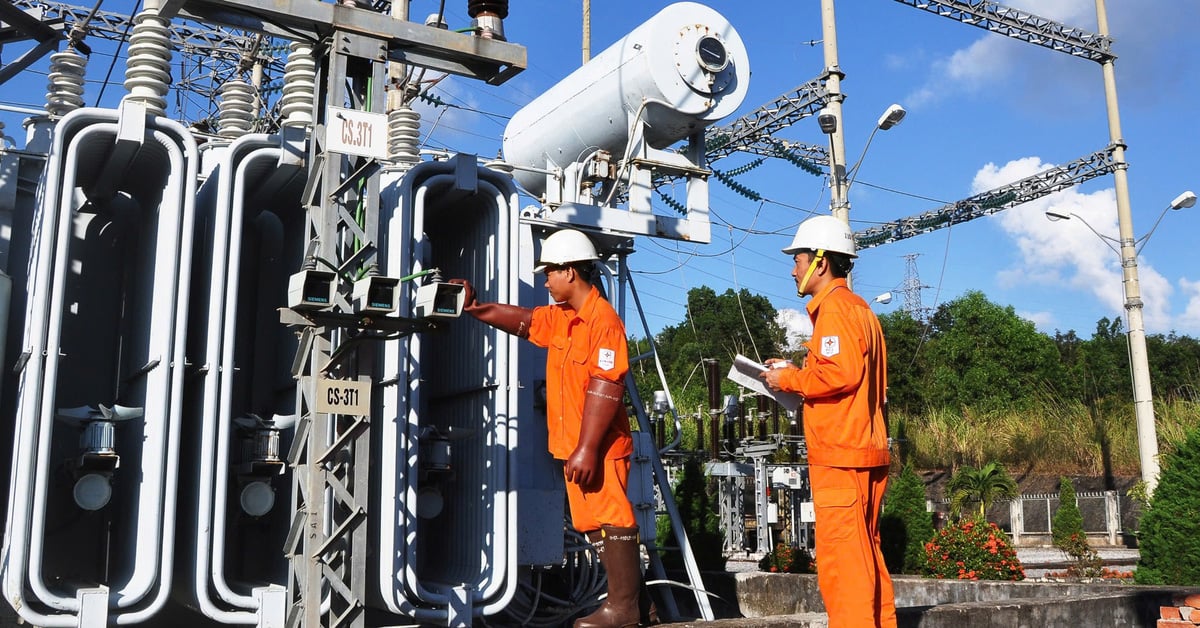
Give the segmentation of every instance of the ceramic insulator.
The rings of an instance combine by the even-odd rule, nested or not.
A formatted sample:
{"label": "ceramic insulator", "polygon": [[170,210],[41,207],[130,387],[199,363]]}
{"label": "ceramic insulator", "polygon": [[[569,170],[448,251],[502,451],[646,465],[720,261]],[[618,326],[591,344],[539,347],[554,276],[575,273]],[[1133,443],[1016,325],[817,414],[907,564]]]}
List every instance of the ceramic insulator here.
{"label": "ceramic insulator", "polygon": [[316,73],[316,65],[311,44],[296,41],[291,43],[289,55],[285,68],[283,91],[281,102],[281,113],[284,126],[306,126],[312,124],[314,117],[313,113]]}
{"label": "ceramic insulator", "polygon": [[388,113],[388,148],[390,157],[398,163],[413,165],[420,161],[418,144],[420,125],[420,114],[408,106],[404,105]]}
{"label": "ceramic insulator", "polygon": [[219,135],[226,138],[236,138],[251,131],[254,121],[255,114],[254,107],[255,96],[253,87],[239,79],[225,82],[220,89],[221,95],[221,102],[219,106]]}
{"label": "ceramic insulator", "polygon": [[169,47],[170,41],[168,35],[169,20],[159,17],[156,11],[143,11],[134,18],[134,25],[128,52],[128,59],[124,85],[128,93],[126,98],[144,104],[150,113],[161,116],[165,114],[166,101],[165,96],[171,79],[170,70],[171,51]]}
{"label": "ceramic insulator", "polygon": [[84,89],[84,72],[87,59],[71,48],[52,55],[47,89],[45,110],[53,116],[62,116],[84,105],[82,96]]}

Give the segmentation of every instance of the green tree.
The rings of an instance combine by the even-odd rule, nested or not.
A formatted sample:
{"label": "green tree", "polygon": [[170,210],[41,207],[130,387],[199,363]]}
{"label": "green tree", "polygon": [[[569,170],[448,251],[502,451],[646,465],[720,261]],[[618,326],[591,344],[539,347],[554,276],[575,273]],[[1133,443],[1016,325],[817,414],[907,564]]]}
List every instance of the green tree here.
{"label": "green tree", "polygon": [[1132,403],[1132,388],[1130,382],[1127,338],[1120,318],[1109,320],[1106,316],[1098,321],[1091,339],[1080,343],[1075,351],[1063,355],[1064,367],[1068,373],[1067,382],[1075,382],[1072,396],[1093,407],[1100,404],[1103,399],[1116,399],[1123,403]]}
{"label": "green tree", "polygon": [[971,407],[985,410],[1012,406],[1014,402],[1030,404],[1050,386],[1061,380],[1063,372],[1057,349],[1051,339],[1037,331],[1033,323],[1017,316],[1012,306],[1004,307],[989,302],[981,292],[971,291],[960,298],[942,305],[930,319],[931,330],[925,353],[930,367],[923,390],[932,406]]}
{"label": "green tree", "polygon": [[1061,477],[1059,491],[1059,505],[1053,516],[1052,523],[1052,542],[1054,546],[1067,551],[1072,535],[1083,535],[1082,516],[1077,503],[1076,492],[1070,479],[1066,477]]}
{"label": "green tree", "polygon": [[1164,455],[1159,483],[1151,499],[1149,507],[1140,521],[1139,540],[1140,559],[1134,575],[1137,584],[1200,586],[1200,428],[1193,428],[1188,434],[1184,443],[1173,452]]}
{"label": "green tree", "polygon": [[956,515],[961,514],[964,504],[978,502],[979,506],[977,518],[980,522],[985,521],[986,512],[997,499],[1010,499],[1018,496],[1018,486],[1002,465],[994,462],[990,462],[977,469],[969,465],[963,465],[947,483],[946,488],[950,500],[951,512]]}
{"label": "green tree", "polygon": [[700,404],[707,409],[708,405],[702,360],[718,359],[722,394],[735,393],[737,386],[723,377],[737,354],[764,359],[780,354],[784,332],[775,321],[777,312],[766,297],[755,295],[744,289],[736,293],[731,289],[718,296],[709,286],[689,289],[687,314],[680,324],[664,328],[656,337],[656,343],[678,407],[690,408]]}
{"label": "green tree", "polygon": [[924,354],[921,348],[926,331],[925,325],[902,309],[880,315],[879,320],[884,333],[888,356],[888,403],[891,411],[914,413],[923,410],[925,406],[925,393],[922,387],[926,369],[926,362],[923,358]]}
{"label": "green tree", "polygon": [[907,464],[888,487],[880,521],[881,544],[889,572],[912,574],[922,573],[925,563],[925,544],[933,538],[934,531],[931,513],[927,511],[925,485],[923,479]]}
{"label": "green tree", "polygon": [[1155,396],[1164,399],[1184,399],[1195,400],[1200,399],[1200,341],[1186,336],[1179,336],[1173,332],[1167,335],[1155,334],[1147,337],[1147,352]]}

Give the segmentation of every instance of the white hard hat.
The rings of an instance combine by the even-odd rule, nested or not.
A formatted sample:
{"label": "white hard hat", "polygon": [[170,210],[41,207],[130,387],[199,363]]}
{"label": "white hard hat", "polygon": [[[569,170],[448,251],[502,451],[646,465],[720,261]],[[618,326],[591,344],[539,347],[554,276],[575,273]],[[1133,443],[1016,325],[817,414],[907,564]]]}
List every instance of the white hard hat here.
{"label": "white hard hat", "polygon": [[594,244],[584,233],[573,229],[565,229],[554,232],[543,241],[538,264],[534,269],[535,273],[543,272],[547,266],[556,266],[569,264],[575,262],[594,260],[599,259]]}
{"label": "white hard hat", "polygon": [[842,253],[852,258],[857,257],[853,236],[847,224],[831,215],[821,215],[809,218],[800,224],[790,245],[781,251],[791,256],[804,249],[816,251],[822,249],[828,252]]}

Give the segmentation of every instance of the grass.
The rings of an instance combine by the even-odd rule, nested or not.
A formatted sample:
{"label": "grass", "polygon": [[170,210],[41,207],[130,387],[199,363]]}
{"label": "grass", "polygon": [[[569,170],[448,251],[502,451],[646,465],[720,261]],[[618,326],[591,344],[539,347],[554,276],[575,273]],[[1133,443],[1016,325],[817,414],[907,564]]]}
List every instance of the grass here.
{"label": "grass", "polygon": [[[924,469],[946,468],[953,469],[965,464],[977,466],[996,460],[1017,473],[1137,475],[1139,467],[1136,425],[1132,405],[1100,403],[1089,406],[1079,402],[1045,399],[1040,409],[1025,411],[977,411],[967,408],[956,410],[945,408],[931,410],[919,415],[892,414],[892,433],[902,435],[900,447],[902,461]],[[1187,431],[1200,425],[1200,403],[1186,400],[1155,403],[1156,428],[1160,453],[1168,453],[1182,442]]]}

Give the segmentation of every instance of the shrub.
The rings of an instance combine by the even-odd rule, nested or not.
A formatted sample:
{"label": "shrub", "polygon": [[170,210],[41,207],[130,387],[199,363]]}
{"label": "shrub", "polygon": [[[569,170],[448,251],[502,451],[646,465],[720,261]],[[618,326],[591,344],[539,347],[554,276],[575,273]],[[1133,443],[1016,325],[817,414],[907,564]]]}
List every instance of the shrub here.
{"label": "shrub", "polygon": [[1102,560],[1098,554],[1088,543],[1085,535],[1081,532],[1072,535],[1055,545],[1067,553],[1072,560],[1072,564],[1067,569],[1067,575],[1072,577],[1091,578],[1102,577],[1103,571]]}
{"label": "shrub", "polygon": [[1071,539],[1076,536],[1083,537],[1082,516],[1079,510],[1075,491],[1070,479],[1066,477],[1061,477],[1059,491],[1059,505],[1053,516],[1052,523],[1052,545],[1070,554],[1069,544]]}
{"label": "shrub", "polygon": [[773,551],[767,553],[759,562],[759,568],[764,571],[776,573],[815,573],[815,565],[810,554],[805,550],[782,543],[778,543]]}
{"label": "shrub", "polygon": [[889,485],[880,521],[881,546],[890,573],[920,574],[924,564],[924,546],[933,536],[934,531],[931,513],[926,510],[926,497],[924,480],[907,464]]}
{"label": "shrub", "polygon": [[996,499],[1011,499],[1019,494],[1017,483],[1012,479],[1003,465],[995,462],[990,462],[977,469],[969,465],[964,465],[951,477],[945,489],[949,497],[952,515],[961,515],[965,503],[978,502],[977,519],[982,522],[986,520],[986,512]]}
{"label": "shrub", "polygon": [[925,546],[925,572],[932,577],[977,580],[1024,580],[1024,570],[1006,535],[994,524],[967,519],[947,526],[941,530]]}
{"label": "shrub", "polygon": [[1135,581],[1140,584],[1196,586],[1200,584],[1200,513],[1200,429],[1192,428],[1184,441],[1174,452],[1165,455],[1159,483],[1150,500],[1149,507],[1140,522],[1139,537],[1140,560],[1135,573]]}

